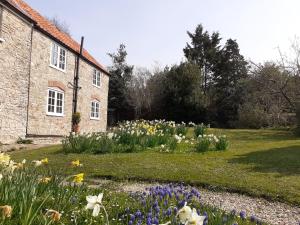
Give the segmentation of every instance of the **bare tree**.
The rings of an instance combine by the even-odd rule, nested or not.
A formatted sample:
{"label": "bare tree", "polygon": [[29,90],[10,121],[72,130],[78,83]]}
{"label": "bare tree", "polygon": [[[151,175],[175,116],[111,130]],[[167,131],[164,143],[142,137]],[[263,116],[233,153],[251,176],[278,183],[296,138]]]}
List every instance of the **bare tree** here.
{"label": "bare tree", "polygon": [[54,25],[55,25],[56,28],[62,32],[70,36],[72,36],[71,34],[70,27],[66,22],[61,20],[61,19],[56,16],[50,18],[46,18]]}

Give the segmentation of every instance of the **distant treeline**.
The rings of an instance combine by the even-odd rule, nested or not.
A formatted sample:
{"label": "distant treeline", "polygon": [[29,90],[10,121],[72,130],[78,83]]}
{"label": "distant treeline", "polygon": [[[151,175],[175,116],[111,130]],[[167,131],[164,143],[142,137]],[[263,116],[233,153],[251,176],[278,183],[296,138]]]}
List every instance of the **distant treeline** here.
{"label": "distant treeline", "polygon": [[209,33],[203,29],[202,25],[198,25],[194,33],[187,32],[191,40],[183,50],[186,60],[177,65],[167,66],[163,68],[157,67],[151,70],[144,68],[135,68],[126,62],[127,53],[124,44],[120,45],[118,52],[109,54],[112,59],[113,65],[109,68],[111,75],[109,88],[109,123],[125,120],[142,119],[162,119],[187,122],[192,121],[196,123],[204,122],[216,127],[247,128],[273,127],[295,125],[295,114],[300,95],[300,66],[299,61],[300,49],[296,41],[292,46],[294,56],[289,58],[280,53],[280,62],[265,62],[261,64],[255,64],[251,62],[247,62],[240,52],[239,46],[236,40],[228,39],[224,45],[220,45],[221,39],[219,32]]}

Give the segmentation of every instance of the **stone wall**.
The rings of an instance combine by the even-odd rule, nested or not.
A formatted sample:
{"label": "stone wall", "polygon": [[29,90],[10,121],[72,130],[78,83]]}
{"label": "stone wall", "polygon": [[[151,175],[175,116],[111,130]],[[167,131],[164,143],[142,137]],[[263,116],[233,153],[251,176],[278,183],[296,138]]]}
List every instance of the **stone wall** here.
{"label": "stone wall", "polygon": [[[81,114],[81,118],[80,129],[82,133],[86,133],[104,131],[106,130],[107,122],[107,114],[108,84],[109,80],[108,76],[102,73],[100,87],[94,86],[92,82],[93,78],[94,67],[84,61],[80,61],[80,76],[79,85],[81,88],[78,93],[78,110]],[[100,116],[99,120],[92,119],[90,118],[91,108],[91,100],[96,100],[100,102]]]}
{"label": "stone wall", "polygon": [[1,80],[0,85],[0,142],[5,143],[10,143],[15,141],[19,137],[24,138],[26,133],[27,102],[28,96],[29,69],[30,55],[31,25],[17,16],[13,14],[4,8],[3,9],[3,17],[1,30],[1,36],[5,41],[0,44],[0,76]]}
{"label": "stone wall", "polygon": [[[73,82],[76,60],[75,54],[67,50],[67,64],[65,73],[50,66],[50,57],[52,40],[40,32],[35,30],[33,34],[33,45],[31,69],[30,91],[29,106],[29,115],[28,134],[35,135],[68,135],[71,130],[73,90],[69,84]],[[80,126],[81,132],[94,132],[106,130],[107,112],[108,77],[109,76],[103,74],[101,89],[92,85],[94,67],[81,59],[80,64],[80,74],[79,85],[81,88],[78,94],[78,112],[80,112],[82,116]],[[47,93],[48,87],[55,87],[64,91],[64,115],[61,117],[47,115],[46,111],[47,103]],[[96,95],[99,96],[101,105],[100,120],[94,120],[90,119],[91,102],[92,96]]]}

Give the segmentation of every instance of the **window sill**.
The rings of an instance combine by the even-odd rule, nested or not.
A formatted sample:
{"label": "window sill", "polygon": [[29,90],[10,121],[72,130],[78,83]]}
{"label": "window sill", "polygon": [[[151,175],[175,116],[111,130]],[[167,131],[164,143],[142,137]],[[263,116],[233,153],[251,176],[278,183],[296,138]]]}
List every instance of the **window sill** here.
{"label": "window sill", "polygon": [[90,117],[90,120],[93,120],[100,121],[100,118],[98,118]]}
{"label": "window sill", "polygon": [[5,39],[1,38],[0,39],[0,43],[4,43],[5,41]]}
{"label": "window sill", "polygon": [[99,86],[98,86],[94,84],[92,84],[93,86],[99,89],[101,89],[101,85]]}
{"label": "window sill", "polygon": [[57,67],[50,64],[49,66],[52,68],[53,68],[64,73],[66,73],[66,70],[63,70]]}
{"label": "window sill", "polygon": [[46,113],[47,116],[56,117],[64,117],[64,114],[58,114]]}

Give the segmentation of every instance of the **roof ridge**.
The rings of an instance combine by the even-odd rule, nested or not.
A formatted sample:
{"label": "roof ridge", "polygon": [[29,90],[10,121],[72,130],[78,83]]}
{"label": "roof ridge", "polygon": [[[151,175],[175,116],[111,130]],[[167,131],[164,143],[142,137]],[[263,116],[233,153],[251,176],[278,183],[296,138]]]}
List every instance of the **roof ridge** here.
{"label": "roof ridge", "polygon": [[[50,36],[58,40],[68,47],[74,51],[79,54],[80,50],[80,44],[76,41],[69,35],[64,32],[59,30],[55,25],[37,11],[30,7],[25,1],[21,0],[7,0],[13,7],[30,18],[35,22],[36,22],[36,26],[43,30],[45,32]],[[85,49],[83,49],[83,58],[98,67],[102,70],[108,74],[108,72],[106,68],[102,65]]]}

